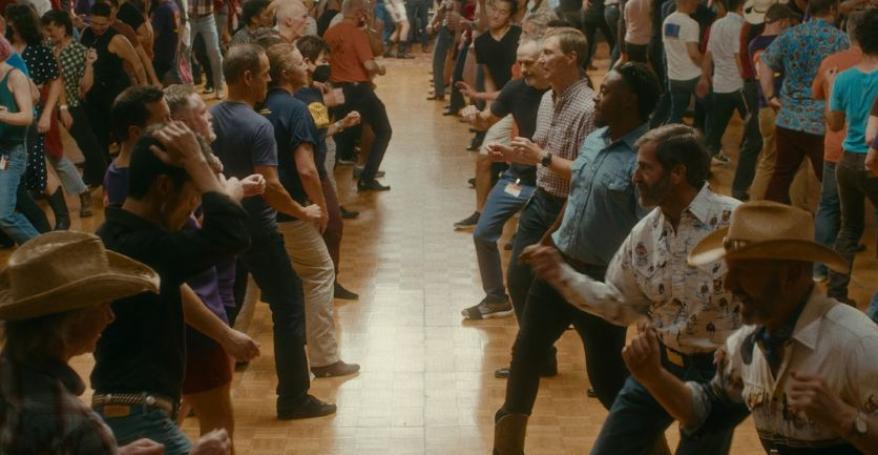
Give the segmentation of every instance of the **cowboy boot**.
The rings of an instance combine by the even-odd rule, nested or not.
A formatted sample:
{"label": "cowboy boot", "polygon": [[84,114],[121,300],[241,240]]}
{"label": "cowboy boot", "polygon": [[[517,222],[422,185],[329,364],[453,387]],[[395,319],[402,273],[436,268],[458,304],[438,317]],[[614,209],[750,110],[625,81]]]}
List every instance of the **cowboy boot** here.
{"label": "cowboy boot", "polygon": [[524,455],[524,447],[528,416],[529,415],[512,413],[504,415],[496,421],[495,426],[494,446],[493,455]]}
{"label": "cowboy boot", "polygon": [[80,218],[85,218],[93,216],[92,207],[92,200],[91,193],[88,189],[79,195],[80,201]]}
{"label": "cowboy boot", "polygon": [[54,230],[68,230],[70,227],[70,221],[68,209],[62,188],[58,187],[54,193],[47,199],[55,217],[55,225]]}

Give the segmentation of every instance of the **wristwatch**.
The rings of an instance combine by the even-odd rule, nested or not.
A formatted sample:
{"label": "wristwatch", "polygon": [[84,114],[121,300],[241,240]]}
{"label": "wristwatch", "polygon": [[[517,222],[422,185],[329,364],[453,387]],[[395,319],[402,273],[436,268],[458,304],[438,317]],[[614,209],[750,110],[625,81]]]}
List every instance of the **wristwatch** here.
{"label": "wristwatch", "polygon": [[553,156],[551,152],[547,152],[542,158],[539,163],[544,167],[550,167],[551,165]]}
{"label": "wristwatch", "polygon": [[868,433],[868,421],[865,414],[861,411],[858,411],[853,421],[852,428],[852,435],[863,436]]}

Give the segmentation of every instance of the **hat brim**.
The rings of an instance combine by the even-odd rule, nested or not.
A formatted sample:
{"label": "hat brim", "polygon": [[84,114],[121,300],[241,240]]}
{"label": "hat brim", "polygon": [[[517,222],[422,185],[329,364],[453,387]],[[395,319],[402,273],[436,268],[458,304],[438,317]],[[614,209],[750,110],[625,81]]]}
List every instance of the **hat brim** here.
{"label": "hat brim", "polygon": [[689,264],[695,266],[703,266],[726,258],[735,259],[762,259],[804,261],[824,264],[835,272],[846,274],[849,273],[849,265],[838,253],[831,249],[812,241],[798,240],[775,240],[754,243],[729,251],[724,246],[724,240],[728,231],[728,227],[716,230],[707,236],[693,248],[688,257]]}
{"label": "hat brim", "polygon": [[106,250],[108,261],[108,271],[77,280],[60,287],[22,299],[16,299],[12,294],[7,270],[0,271],[0,320],[23,320],[80,309],[147,292],[158,292],[160,283],[158,274],[147,266],[126,256]]}

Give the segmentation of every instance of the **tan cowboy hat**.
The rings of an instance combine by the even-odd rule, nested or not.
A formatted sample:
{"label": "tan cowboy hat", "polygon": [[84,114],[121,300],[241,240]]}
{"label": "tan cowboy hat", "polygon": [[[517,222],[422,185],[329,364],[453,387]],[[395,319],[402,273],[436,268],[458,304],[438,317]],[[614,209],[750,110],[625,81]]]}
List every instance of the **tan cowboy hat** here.
{"label": "tan cowboy hat", "polygon": [[159,292],[159,277],[152,269],[123,255],[106,250],[100,238],[92,234],[68,231],[54,231],[34,238],[20,246],[9,258],[7,265],[0,273],[0,319],[11,320],[28,319],[87,307],[146,292]]}
{"label": "tan cowboy hat", "polygon": [[747,22],[754,25],[758,25],[765,22],[765,16],[770,7],[776,4],[787,4],[790,0],[747,0],[744,5],[743,10],[743,15],[746,21]]}
{"label": "tan cowboy hat", "polygon": [[725,258],[787,260],[823,263],[834,271],[841,273],[848,273],[849,267],[846,261],[833,250],[814,242],[814,224],[810,212],[787,205],[768,201],[755,201],[742,204],[732,212],[729,226],[712,232],[693,248],[688,257],[689,264],[695,266],[705,265]]}

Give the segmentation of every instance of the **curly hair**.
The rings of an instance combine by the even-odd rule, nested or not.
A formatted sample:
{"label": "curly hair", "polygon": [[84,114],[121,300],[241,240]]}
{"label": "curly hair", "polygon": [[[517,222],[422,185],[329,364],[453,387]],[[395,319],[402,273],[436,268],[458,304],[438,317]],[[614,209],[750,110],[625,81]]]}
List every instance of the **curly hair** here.
{"label": "curly hair", "polygon": [[41,30],[40,21],[35,9],[31,6],[26,4],[11,4],[6,7],[5,16],[8,24],[27,45],[38,45],[42,43],[43,37]]}
{"label": "curly hair", "polygon": [[637,96],[638,102],[638,113],[641,119],[645,120],[649,118],[657,103],[661,93],[661,87],[657,77],[650,67],[645,64],[637,62],[629,62],[612,69],[621,76],[627,87]]}

